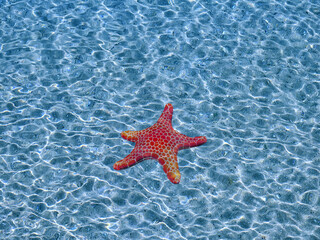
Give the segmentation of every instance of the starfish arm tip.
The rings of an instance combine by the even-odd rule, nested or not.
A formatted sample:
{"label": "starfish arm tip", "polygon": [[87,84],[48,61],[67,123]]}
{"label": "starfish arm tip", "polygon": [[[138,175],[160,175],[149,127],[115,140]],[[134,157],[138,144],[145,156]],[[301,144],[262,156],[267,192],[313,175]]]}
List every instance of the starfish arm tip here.
{"label": "starfish arm tip", "polygon": [[207,142],[207,138],[204,136],[197,136],[199,137],[195,137],[191,139],[190,147],[193,147],[201,145]]}
{"label": "starfish arm tip", "polygon": [[198,139],[199,143],[202,144],[206,143],[207,142],[207,138],[204,136],[200,136]]}
{"label": "starfish arm tip", "polygon": [[114,169],[116,170],[120,170],[121,169],[119,165],[120,164],[115,163],[113,166]]}
{"label": "starfish arm tip", "polygon": [[115,170],[119,170],[128,168],[134,165],[140,160],[143,158],[141,157],[136,155],[134,150],[128,156],[123,159],[116,162],[113,167]]}
{"label": "starfish arm tip", "polygon": [[167,175],[168,179],[173,183],[175,184],[179,184],[180,182],[181,176],[180,172],[168,172]]}
{"label": "starfish arm tip", "polygon": [[157,122],[157,124],[164,125],[168,127],[168,125],[171,129],[172,128],[172,124],[171,124],[173,112],[173,108],[172,104],[168,103],[169,104],[166,104],[164,109],[160,117]]}
{"label": "starfish arm tip", "polygon": [[134,142],[138,139],[138,136],[137,131],[124,131],[121,133],[121,137],[129,141]]}
{"label": "starfish arm tip", "polygon": [[124,169],[128,167],[128,163],[122,160],[118,161],[113,165],[113,167],[115,170],[119,170]]}
{"label": "starfish arm tip", "polygon": [[175,155],[173,155],[172,158],[164,160],[163,169],[167,176],[167,177],[172,183],[177,184],[179,183],[181,178],[181,174],[179,170],[177,159],[177,156]]}
{"label": "starfish arm tip", "polygon": [[170,114],[174,113],[173,112],[173,105],[171,103],[167,103],[165,106],[165,107],[164,111],[169,110]]}
{"label": "starfish arm tip", "polygon": [[207,142],[207,138],[204,136],[200,136],[198,137],[194,137],[190,138],[188,137],[178,145],[178,150],[183,149],[191,148],[194,147],[199,146]]}

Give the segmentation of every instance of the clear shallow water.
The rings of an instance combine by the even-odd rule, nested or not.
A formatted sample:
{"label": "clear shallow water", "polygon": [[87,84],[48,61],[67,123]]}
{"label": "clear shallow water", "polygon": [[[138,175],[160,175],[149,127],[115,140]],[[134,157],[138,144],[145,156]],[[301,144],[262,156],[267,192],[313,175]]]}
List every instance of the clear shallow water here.
{"label": "clear shallow water", "polygon": [[[170,1],[153,1],[20,1],[0,1],[0,239],[261,239],[320,239],[319,156],[320,132],[319,123],[320,1]],[[206,135],[209,141],[204,145],[193,149],[180,151],[178,157],[182,179],[178,186],[168,181],[159,163],[149,160],[121,172],[112,169],[114,162],[123,158],[133,149],[133,145],[121,139],[120,132],[126,130],[140,130],[155,123],[168,101],[174,105],[173,127],[188,136]]]}

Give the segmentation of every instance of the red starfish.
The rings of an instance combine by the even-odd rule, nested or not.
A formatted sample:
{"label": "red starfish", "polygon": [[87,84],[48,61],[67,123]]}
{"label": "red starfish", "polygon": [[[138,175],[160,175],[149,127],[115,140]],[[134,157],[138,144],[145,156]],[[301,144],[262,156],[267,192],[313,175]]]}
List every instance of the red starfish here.
{"label": "red starfish", "polygon": [[133,150],[128,156],[114,164],[114,169],[117,170],[128,168],[143,160],[153,158],[157,159],[162,166],[163,164],[163,169],[170,181],[176,184],[180,182],[181,174],[180,175],[177,159],[178,150],[198,146],[204,144],[207,140],[205,136],[195,137],[189,137],[180,133],[173,129],[172,122],[173,107],[169,102],[165,107],[163,112],[156,124],[146,129],[139,131],[125,131],[120,134],[125,139],[136,143],[136,144]]}

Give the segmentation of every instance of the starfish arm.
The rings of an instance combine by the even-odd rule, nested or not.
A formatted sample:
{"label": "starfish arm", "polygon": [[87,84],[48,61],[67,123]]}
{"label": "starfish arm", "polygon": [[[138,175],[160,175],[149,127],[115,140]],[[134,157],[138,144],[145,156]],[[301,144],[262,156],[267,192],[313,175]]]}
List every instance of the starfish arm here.
{"label": "starfish arm", "polygon": [[160,158],[158,159],[160,164],[163,165],[163,169],[165,173],[166,173],[168,178],[172,183],[177,184],[180,182],[181,176],[178,165],[177,156],[175,153],[174,155],[170,155],[163,158]]}
{"label": "starfish arm", "polygon": [[201,145],[207,142],[207,140],[205,136],[191,137],[185,136],[184,134],[184,137],[180,140],[182,141],[177,144],[178,150],[183,149],[185,149]]}
{"label": "starfish arm", "polygon": [[128,168],[134,165],[144,158],[141,154],[138,154],[136,149],[133,149],[133,150],[128,156],[123,159],[116,162],[113,167],[114,167],[115,170],[119,170],[123,169]]}
{"label": "starfish arm", "polygon": [[125,131],[121,133],[122,138],[126,139],[127,140],[132,142],[136,142],[138,140],[139,136],[139,131]]}
{"label": "starfish arm", "polygon": [[170,127],[172,130],[172,122],[173,108],[172,104],[168,103],[168,105],[167,103],[163,111],[163,112],[157,122],[156,125],[162,125],[168,127]]}

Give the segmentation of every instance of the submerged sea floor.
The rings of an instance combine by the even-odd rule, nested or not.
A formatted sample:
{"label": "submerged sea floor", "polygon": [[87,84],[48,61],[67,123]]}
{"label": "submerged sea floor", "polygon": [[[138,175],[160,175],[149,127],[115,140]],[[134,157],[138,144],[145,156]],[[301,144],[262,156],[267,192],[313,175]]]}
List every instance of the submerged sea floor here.
{"label": "submerged sea floor", "polygon": [[[320,154],[320,65],[320,4],[317,0],[301,1],[204,1],[169,0],[107,1],[18,1],[0,0],[0,239],[116,239],[253,240],[320,240]],[[112,165],[127,156],[135,145],[122,139],[120,133],[126,130],[140,130],[155,124],[167,102],[174,106],[173,128],[189,137],[206,136],[209,141],[200,147],[179,151],[178,158],[181,175],[180,184],[171,184],[160,164],[153,160],[147,160],[125,170],[115,171]]]}

